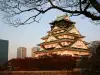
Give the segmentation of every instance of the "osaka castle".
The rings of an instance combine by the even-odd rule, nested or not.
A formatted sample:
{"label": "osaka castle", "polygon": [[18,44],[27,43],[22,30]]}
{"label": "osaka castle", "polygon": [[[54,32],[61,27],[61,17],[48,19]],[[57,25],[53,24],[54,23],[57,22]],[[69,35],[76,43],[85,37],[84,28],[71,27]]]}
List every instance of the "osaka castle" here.
{"label": "osaka castle", "polygon": [[40,50],[35,52],[34,53],[34,57],[36,57],[47,54],[47,55],[52,53],[56,54],[65,55],[69,55],[76,56],[87,55],[89,54],[89,50],[86,44],[83,40],[83,38],[86,36],[82,36],[75,26],[75,22],[72,22],[67,15],[62,15],[64,16],[60,16],[55,19],[57,20],[54,20],[54,21],[50,23],[51,27],[51,30],[46,33],[49,33],[45,36],[41,38],[44,42],[43,42],[37,45],[41,46],[40,47]]}

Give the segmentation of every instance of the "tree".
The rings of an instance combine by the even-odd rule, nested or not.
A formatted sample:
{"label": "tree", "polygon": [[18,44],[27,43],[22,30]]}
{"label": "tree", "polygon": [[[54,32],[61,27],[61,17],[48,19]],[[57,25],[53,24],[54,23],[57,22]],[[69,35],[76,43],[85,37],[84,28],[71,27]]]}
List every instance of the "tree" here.
{"label": "tree", "polygon": [[91,52],[90,50],[90,56],[84,56],[86,57],[83,56],[79,62],[77,64],[78,67],[80,68],[83,75],[99,75],[100,73],[100,58],[99,60],[100,56],[100,41],[94,41],[90,43],[90,48]]}
{"label": "tree", "polygon": [[42,70],[74,70],[72,69],[76,68],[76,63],[78,58],[76,57],[75,57],[64,55],[50,54],[52,55],[47,56],[49,55],[40,56],[39,58],[28,58],[22,59],[16,58],[18,59],[12,59],[8,61],[8,64],[5,64],[6,68],[6,69],[3,70],[19,71],[34,71],[39,70],[37,71]]}
{"label": "tree", "polygon": [[90,56],[96,55],[98,52],[97,51],[100,44],[100,41],[94,41],[90,42],[90,44],[88,46],[90,50],[90,54],[92,54]]}
{"label": "tree", "polygon": [[[9,22],[9,24],[12,24],[17,27],[17,26],[22,25],[29,24],[33,22],[38,22],[37,18],[42,14],[43,14],[52,9],[57,9],[63,12],[68,13],[72,16],[76,16],[83,15],[89,18],[94,21],[99,21],[100,19],[100,1],[98,0],[0,0],[0,7],[1,11],[3,11],[7,13],[6,17],[5,15],[7,22]],[[14,17],[15,19],[17,15],[22,15],[22,14],[26,15],[23,13],[27,13],[27,12],[31,14],[33,14],[24,21],[22,22],[18,17],[15,21]]]}

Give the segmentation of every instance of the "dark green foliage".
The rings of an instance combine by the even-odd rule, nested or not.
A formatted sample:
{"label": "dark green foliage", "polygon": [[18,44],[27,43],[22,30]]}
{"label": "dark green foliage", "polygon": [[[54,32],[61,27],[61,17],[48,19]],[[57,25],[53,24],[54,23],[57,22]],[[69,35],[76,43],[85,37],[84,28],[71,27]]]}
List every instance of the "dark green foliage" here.
{"label": "dark green foliage", "polygon": [[29,71],[44,70],[65,70],[72,69],[76,67],[77,58],[75,57],[63,55],[64,56],[53,54],[52,54],[48,56],[46,55],[42,56],[38,58],[32,58],[18,59],[11,59],[6,66],[7,67],[9,68],[6,70],[20,71],[27,71],[25,70]]}
{"label": "dark green foliage", "polygon": [[[92,44],[93,48],[95,45],[94,51],[93,49],[92,54],[89,55],[91,56],[85,56],[81,58],[81,59],[77,64],[79,68],[80,68],[83,75],[100,75],[100,44],[94,44],[99,42],[94,42],[96,43]],[[96,45],[98,46],[95,46]],[[91,48],[91,50],[92,50],[92,49]],[[93,54],[93,52],[94,52],[94,53]]]}

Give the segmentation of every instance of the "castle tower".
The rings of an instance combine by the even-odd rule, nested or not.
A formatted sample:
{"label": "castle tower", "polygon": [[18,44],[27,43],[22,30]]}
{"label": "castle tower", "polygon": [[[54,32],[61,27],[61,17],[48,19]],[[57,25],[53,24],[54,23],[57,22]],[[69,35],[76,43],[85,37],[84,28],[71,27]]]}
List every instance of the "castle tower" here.
{"label": "castle tower", "polygon": [[57,17],[58,18],[54,21],[50,23],[51,27],[51,29],[52,30],[48,31],[48,35],[45,36],[40,39],[44,40],[44,42],[40,43],[39,46],[41,47],[40,51],[35,52],[35,57],[37,57],[41,55],[52,53],[60,54],[63,55],[63,54],[75,56],[86,55],[90,54],[89,53],[87,45],[85,44],[83,40],[84,36],[82,36],[78,30],[77,30],[75,26],[75,22],[72,22],[69,18],[68,16],[64,15],[63,16]]}

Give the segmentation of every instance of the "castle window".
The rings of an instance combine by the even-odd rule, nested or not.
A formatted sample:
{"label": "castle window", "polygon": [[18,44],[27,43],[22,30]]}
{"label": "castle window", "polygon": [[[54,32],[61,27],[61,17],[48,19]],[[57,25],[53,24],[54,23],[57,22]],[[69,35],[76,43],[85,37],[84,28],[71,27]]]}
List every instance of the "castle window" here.
{"label": "castle window", "polygon": [[65,46],[63,45],[68,45],[68,43],[66,42],[61,42],[62,45]]}
{"label": "castle window", "polygon": [[68,45],[67,41],[66,43],[65,41],[64,45]]}
{"label": "castle window", "polygon": [[67,43],[70,44],[69,40]]}
{"label": "castle window", "polygon": [[62,36],[58,36],[59,40],[61,37]]}
{"label": "castle window", "polygon": [[45,45],[45,48],[51,48],[51,46],[49,45]]}
{"label": "castle window", "polygon": [[49,40],[52,41],[53,41],[53,39]]}
{"label": "castle window", "polygon": [[71,36],[68,37],[71,38]]}
{"label": "castle window", "polygon": [[64,35],[62,35],[62,38],[64,38]]}
{"label": "castle window", "polygon": [[51,44],[51,47],[55,47],[55,44]]}
{"label": "castle window", "polygon": [[67,35],[67,39],[68,38],[71,36]]}
{"label": "castle window", "polygon": [[73,35],[71,38],[74,39]]}
{"label": "castle window", "polygon": [[59,33],[59,31],[56,32]]}
{"label": "castle window", "polygon": [[81,41],[77,41],[77,42],[76,46],[80,48],[81,46],[82,48],[82,44]]}
{"label": "castle window", "polygon": [[67,38],[67,35],[64,35],[64,38]]}
{"label": "castle window", "polygon": [[64,30],[59,31],[62,32],[64,32]]}
{"label": "castle window", "polygon": [[46,45],[45,44],[45,48],[48,48],[50,46]]}
{"label": "castle window", "polygon": [[60,39],[64,37],[63,36],[59,36]]}

